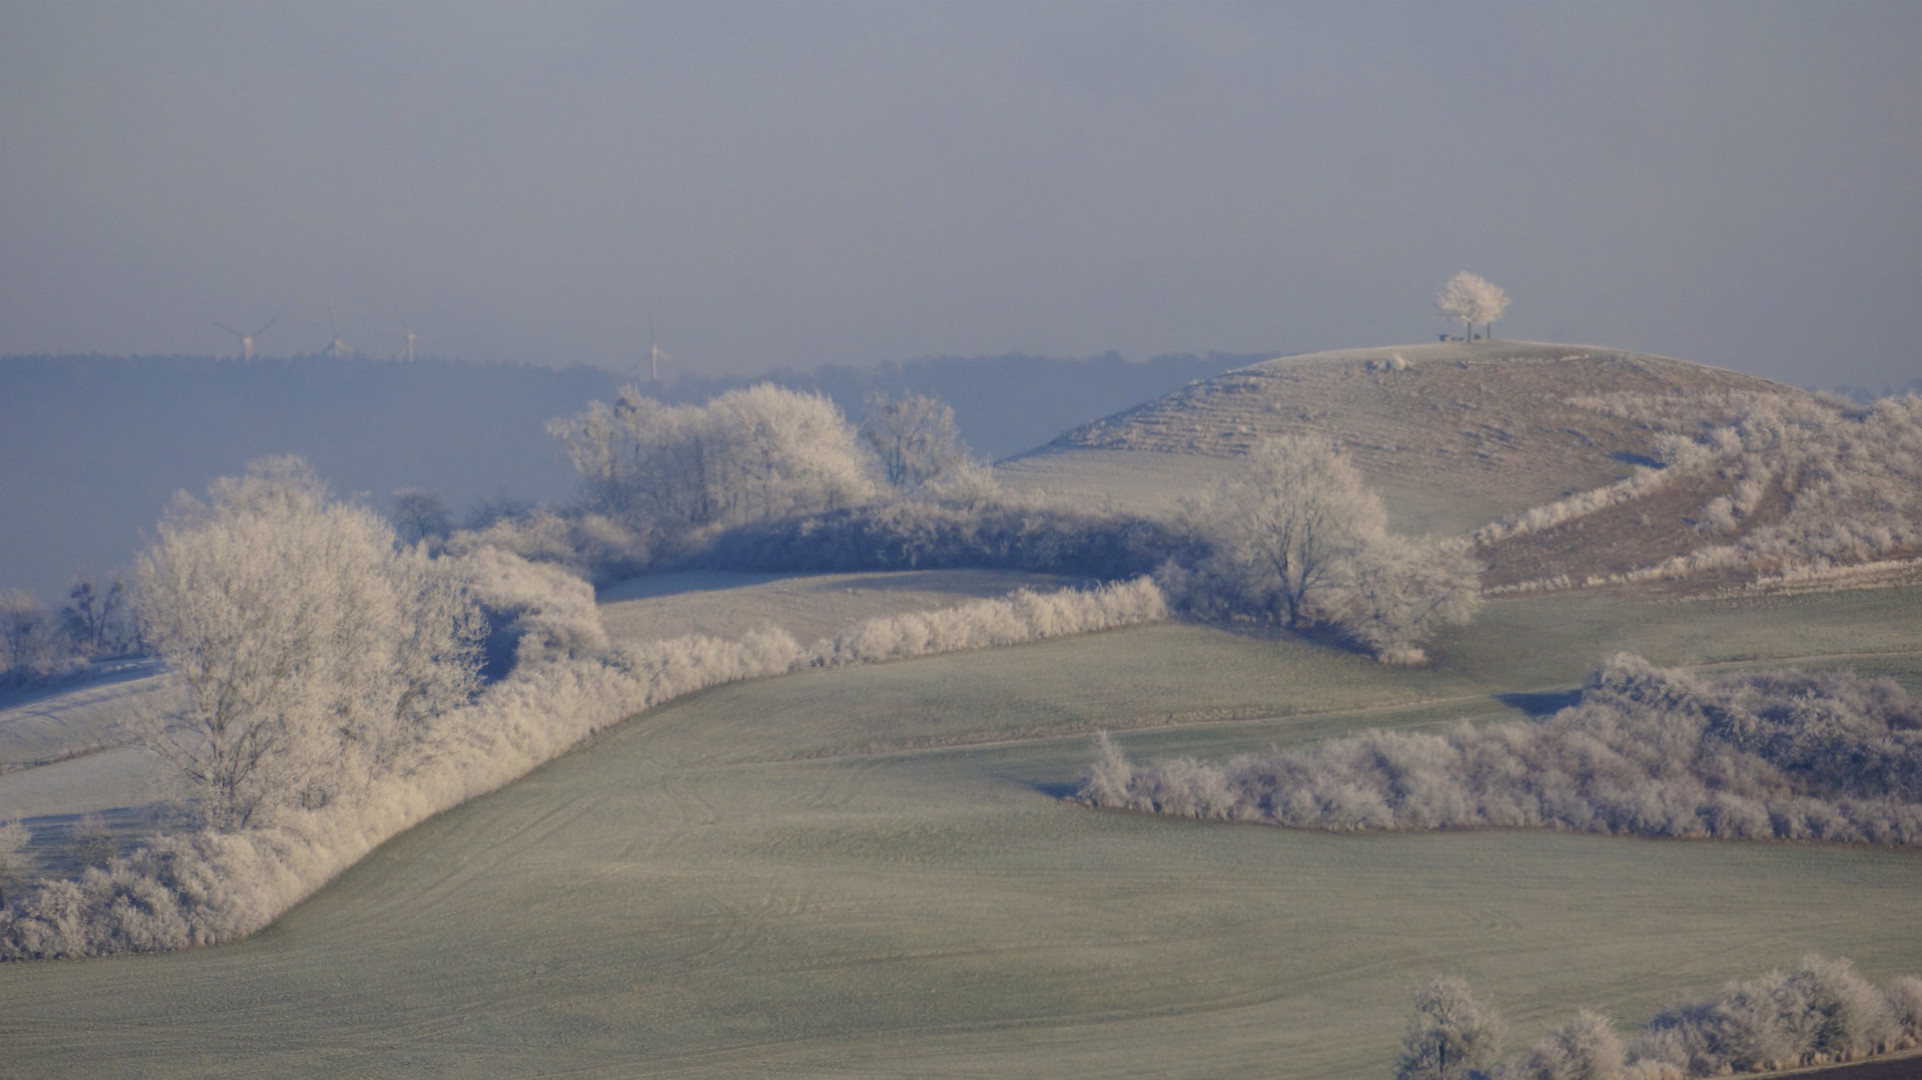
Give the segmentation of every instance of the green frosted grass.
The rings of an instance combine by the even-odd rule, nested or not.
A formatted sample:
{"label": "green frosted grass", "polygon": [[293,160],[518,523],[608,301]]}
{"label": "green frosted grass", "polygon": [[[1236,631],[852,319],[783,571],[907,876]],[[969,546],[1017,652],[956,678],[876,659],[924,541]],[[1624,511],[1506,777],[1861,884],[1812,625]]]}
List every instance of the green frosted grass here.
{"label": "green frosted grass", "polygon": [[1916,593],[1807,596],[1763,606],[1635,604],[1602,596],[1537,597],[1498,604],[1429,671],[1393,670],[1317,647],[1176,625],[717,688],[631,722],[517,783],[401,836],[258,937],[214,950],[89,962],[0,965],[0,1076],[927,1076],[1386,1077],[1412,986],[1434,972],[1459,972],[1505,1008],[1519,1042],[1583,1005],[1639,1021],[1663,1004],[1819,950],[1853,957],[1873,979],[1922,970],[1922,940],[1913,927],[1922,863],[1916,852],[1630,840],[1529,832],[1339,836],[1087,812],[1055,797],[1090,757],[1084,728],[1114,726],[1131,755],[1223,755],[1379,725],[1407,726],[1520,715],[1489,694],[1570,686],[1599,651],[1638,647],[1662,663],[1869,652],[1882,670],[1914,679]]}

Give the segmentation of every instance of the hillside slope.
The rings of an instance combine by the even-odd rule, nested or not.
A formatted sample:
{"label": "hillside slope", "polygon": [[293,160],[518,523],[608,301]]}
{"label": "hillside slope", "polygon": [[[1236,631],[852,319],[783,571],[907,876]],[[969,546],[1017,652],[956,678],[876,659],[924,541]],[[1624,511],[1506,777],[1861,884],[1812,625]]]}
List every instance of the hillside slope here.
{"label": "hillside slope", "polygon": [[1922,396],[1889,397],[1863,405],[1724,370],[1653,355],[1519,341],[1339,351],[1276,359],[1231,372],[1068,433],[1041,451],[997,467],[1009,487],[1065,501],[1152,515],[1171,515],[1265,437],[1311,432],[1332,439],[1383,496],[1395,528],[1406,534],[1471,535],[1491,588],[1528,589],[1657,583],[1691,590],[1887,571],[1906,581],[1922,563]]}
{"label": "hillside slope", "polygon": [[1466,532],[1492,519],[1620,479],[1649,460],[1651,431],[1646,425],[1581,406],[1570,400],[1625,394],[1661,397],[1739,393],[1810,399],[1808,392],[1755,377],[1658,356],[1581,346],[1501,341],[1343,350],[1280,358],[1238,369],[1072,431],[1037,452],[1003,465],[1008,482],[1090,493],[1102,487],[1099,477],[1116,480],[1107,496],[1131,504],[1128,473],[1186,473],[1169,494],[1191,491],[1204,470],[1174,458],[1238,458],[1262,437],[1311,431],[1331,437],[1383,494],[1402,527],[1446,532]]}

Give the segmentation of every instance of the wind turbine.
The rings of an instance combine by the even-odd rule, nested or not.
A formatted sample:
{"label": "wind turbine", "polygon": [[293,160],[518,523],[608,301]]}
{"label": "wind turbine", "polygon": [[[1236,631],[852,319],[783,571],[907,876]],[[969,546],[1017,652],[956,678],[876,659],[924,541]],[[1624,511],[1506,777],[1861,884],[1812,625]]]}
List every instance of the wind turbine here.
{"label": "wind turbine", "polygon": [[323,350],[323,354],[336,359],[344,355],[351,355],[353,351],[351,346],[341,339],[338,332],[337,314],[335,305],[330,303],[330,322],[333,332],[332,342]]}
{"label": "wind turbine", "polygon": [[651,369],[651,379],[657,385],[660,381],[659,363],[663,360],[686,367],[684,363],[668,354],[658,346],[654,331],[654,325],[650,318],[649,327],[649,336],[650,344],[648,352]]}
{"label": "wind turbine", "polygon": [[235,336],[243,346],[243,360],[252,361],[255,341],[281,317],[277,314],[250,335],[242,333],[215,320],[213,325]]}
{"label": "wind turbine", "polygon": [[427,340],[426,335],[420,335],[411,330],[404,315],[396,305],[395,309],[397,317],[401,321],[406,342],[406,350],[405,357],[408,362],[413,362],[415,358],[415,352],[414,348],[416,341]]}

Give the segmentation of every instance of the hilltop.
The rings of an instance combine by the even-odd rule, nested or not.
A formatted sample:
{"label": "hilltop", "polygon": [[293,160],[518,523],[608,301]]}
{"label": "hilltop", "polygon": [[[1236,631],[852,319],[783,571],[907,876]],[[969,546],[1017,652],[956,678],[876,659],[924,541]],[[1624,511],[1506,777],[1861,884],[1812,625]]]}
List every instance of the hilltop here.
{"label": "hilltop", "polygon": [[1771,572],[1914,555],[1917,421],[1905,405],[1867,408],[1756,377],[1666,357],[1588,346],[1498,341],[1344,350],[1278,358],[1231,371],[1082,427],[997,469],[1007,484],[1098,505],[1167,517],[1263,437],[1312,432],[1331,438],[1383,496],[1399,531],[1474,536],[1490,569],[1485,585],[1528,588],[1546,581],[1695,576],[1707,571]]}
{"label": "hilltop", "polygon": [[[1354,461],[1400,516],[1448,531],[1466,531],[1494,518],[1624,478],[1637,464],[1650,464],[1650,432],[1640,424],[1572,404],[1570,400],[1625,393],[1667,396],[1735,391],[1808,398],[1807,392],[1768,380],[1665,357],[1586,346],[1500,341],[1337,350],[1277,358],[1237,369],[1073,430],[1005,467],[1010,474],[1129,468],[1127,454],[1216,459],[1239,457],[1263,437],[1311,431],[1328,436]],[[1155,462],[1181,472],[1178,463]]]}

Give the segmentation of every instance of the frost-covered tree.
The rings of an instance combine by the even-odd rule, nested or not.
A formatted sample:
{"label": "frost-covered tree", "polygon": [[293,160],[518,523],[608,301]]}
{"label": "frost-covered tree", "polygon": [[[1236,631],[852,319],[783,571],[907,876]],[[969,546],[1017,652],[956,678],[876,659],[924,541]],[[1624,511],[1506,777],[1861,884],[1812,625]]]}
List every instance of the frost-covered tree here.
{"label": "frost-covered tree", "polygon": [[6,907],[5,890],[6,886],[26,876],[32,868],[32,862],[25,850],[31,839],[31,832],[18,820],[0,821],[0,908]]}
{"label": "frost-covered tree", "polygon": [[77,654],[58,621],[36,598],[20,590],[0,591],[0,682],[30,683],[67,674],[86,663]]}
{"label": "frost-covered tree", "polygon": [[1351,638],[1388,663],[1418,663],[1425,659],[1421,644],[1434,638],[1441,629],[1467,623],[1482,606],[1479,578],[1482,568],[1465,545],[1415,541],[1385,534],[1374,538],[1351,556],[1341,578],[1341,585],[1327,605],[1325,617]]}
{"label": "frost-covered tree", "polygon": [[92,866],[105,867],[119,852],[118,842],[109,830],[104,820],[96,813],[88,813],[79,818],[71,828],[69,835],[68,852],[78,866],[83,868]]}
{"label": "frost-covered tree", "polygon": [[1203,614],[1253,616],[1299,631],[1313,624],[1332,629],[1388,663],[1417,663],[1425,658],[1421,646],[1444,628],[1466,622],[1480,606],[1479,567],[1465,545],[1397,537],[1387,531],[1385,509],[1358,472],[1327,440],[1312,436],[1288,436],[1264,442],[1251,455],[1245,467],[1212,487],[1191,511],[1192,549],[1167,563],[1158,574],[1178,605]]}
{"label": "frost-covered tree", "polygon": [[89,656],[114,656],[139,651],[137,630],[127,604],[128,591],[124,582],[118,578],[113,579],[105,590],[100,590],[90,578],[79,578],[69,589],[69,602],[61,613],[64,632],[78,651]]}
{"label": "frost-covered tree", "polygon": [[411,544],[430,539],[443,539],[450,534],[452,523],[449,513],[439,496],[431,492],[415,488],[404,488],[393,492],[394,520],[402,543]]}
{"label": "frost-covered tree", "polygon": [[876,486],[855,432],[828,398],[762,384],[724,394],[701,406],[670,406],[647,397],[633,386],[623,388],[614,406],[595,401],[583,412],[549,421],[548,429],[567,445],[572,462],[585,478],[587,502],[596,510],[672,528],[697,528],[779,518],[793,513],[832,509],[870,496]]}
{"label": "frost-covered tree", "polygon": [[1495,1007],[1475,997],[1465,981],[1456,977],[1437,977],[1415,993],[1415,1011],[1395,1073],[1396,1080],[1462,1080],[1495,1062],[1506,1027]]}
{"label": "frost-covered tree", "polygon": [[270,818],[279,807],[324,805],[382,771],[405,769],[432,746],[435,718],[467,701],[476,688],[481,619],[451,570],[416,548],[400,548],[391,526],[369,509],[333,501],[305,463],[294,457],[254,461],[244,477],[216,480],[205,503],[181,495],[137,565],[138,607],[145,635],[167,664],[174,682],[175,703],[147,732],[147,745],[185,778],[193,807],[210,826],[231,831]]}
{"label": "frost-covered tree", "polygon": [[967,466],[968,460],[951,407],[934,397],[905,393],[892,397],[876,391],[868,396],[860,434],[862,441],[875,453],[887,484],[897,489],[914,489]]}
{"label": "frost-covered tree", "polygon": [[1573,1018],[1547,1032],[1519,1061],[1500,1072],[1500,1080],[1621,1080],[1625,1062],[1625,1044],[1607,1017],[1584,1009]]}
{"label": "frost-covered tree", "polygon": [[1298,630],[1322,598],[1343,583],[1347,561],[1386,534],[1386,515],[1379,498],[1366,487],[1359,473],[1324,439],[1311,436],[1285,436],[1262,443],[1250,456],[1244,469],[1209,492],[1202,505],[1201,526],[1214,550],[1214,573],[1231,581],[1246,604],[1268,607],[1276,621]]}
{"label": "frost-covered tree", "polygon": [[1465,338],[1473,339],[1473,326],[1477,323],[1487,324],[1487,329],[1492,331],[1492,323],[1499,320],[1505,312],[1509,302],[1504,290],[1471,272],[1460,271],[1441,286],[1437,296],[1437,306],[1442,316],[1463,321],[1465,325]]}

